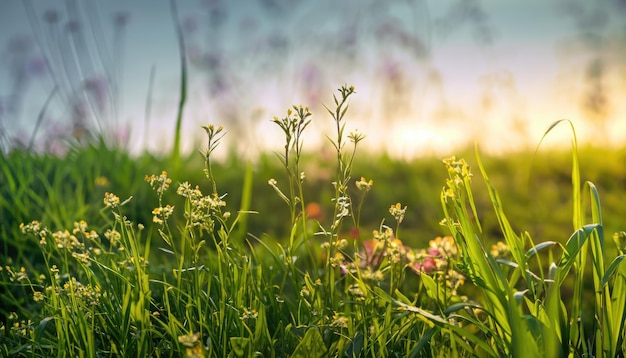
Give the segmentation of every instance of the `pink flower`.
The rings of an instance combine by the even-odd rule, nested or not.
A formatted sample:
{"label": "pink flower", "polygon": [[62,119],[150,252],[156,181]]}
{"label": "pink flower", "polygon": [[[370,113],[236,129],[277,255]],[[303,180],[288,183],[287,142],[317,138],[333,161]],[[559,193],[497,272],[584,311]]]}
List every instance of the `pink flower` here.
{"label": "pink flower", "polygon": [[423,272],[427,274],[432,272],[436,267],[436,263],[434,258],[428,257],[421,262],[418,262],[414,263],[411,267],[412,271],[416,274],[419,275]]}

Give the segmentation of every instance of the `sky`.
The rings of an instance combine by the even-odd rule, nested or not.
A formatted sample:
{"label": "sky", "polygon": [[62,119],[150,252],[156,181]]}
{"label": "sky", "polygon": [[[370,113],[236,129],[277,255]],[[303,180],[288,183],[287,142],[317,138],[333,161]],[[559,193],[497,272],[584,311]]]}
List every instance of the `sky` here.
{"label": "sky", "polygon": [[[183,114],[183,148],[190,151],[202,146],[201,125],[212,123],[226,127],[227,137],[245,156],[281,147],[280,130],[270,121],[275,115],[282,118],[293,103],[311,107],[314,118],[304,145],[314,149],[325,143],[325,135],[332,134],[332,120],[323,105],[331,106],[337,89],[344,84],[355,86],[356,93],[351,99],[346,128],[366,134],[365,146],[403,157],[449,153],[460,146],[477,142],[485,151],[500,152],[535,146],[552,122],[562,119],[572,120],[580,140],[619,146],[626,138],[625,103],[626,84],[626,0],[585,1],[581,0],[536,1],[461,0],[449,1],[405,0],[318,0],[200,0],[176,1],[176,22],[170,0],[49,1],[0,1],[0,123],[3,137],[28,142],[41,117],[34,146],[44,149],[60,145],[53,140],[68,133],[101,130],[126,143],[132,151],[170,149],[180,97],[181,65],[176,26],[181,25],[188,68],[187,99]],[[550,137],[549,143],[570,145],[570,132],[563,130]]]}

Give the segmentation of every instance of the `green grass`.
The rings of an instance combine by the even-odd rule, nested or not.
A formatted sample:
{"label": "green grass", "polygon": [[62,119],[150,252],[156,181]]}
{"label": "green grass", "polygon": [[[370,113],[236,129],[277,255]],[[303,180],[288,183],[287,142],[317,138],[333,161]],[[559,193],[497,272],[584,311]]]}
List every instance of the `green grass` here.
{"label": "green grass", "polygon": [[623,209],[624,151],[578,147],[574,137],[572,151],[546,151],[511,153],[504,157],[481,156],[479,150],[459,151],[465,159],[422,158],[407,163],[377,152],[361,158],[357,150],[364,136],[347,128],[349,98],[355,94],[353,87],[341,87],[328,114],[336,132],[326,135],[335,160],[331,164],[301,150],[311,115],[307,107],[295,106],[274,121],[285,136],[284,146],[252,163],[241,161],[233,152],[221,163],[212,157],[225,131],[222,127],[204,126],[207,144],[201,155],[162,157],[145,154],[136,158],[100,143],[71,149],[65,158],[16,150],[1,157],[0,202],[2,252],[0,278],[0,355],[33,357],[116,356],[210,357],[395,356],[401,357],[468,356],[612,356],[622,353],[626,296],[624,257]]}

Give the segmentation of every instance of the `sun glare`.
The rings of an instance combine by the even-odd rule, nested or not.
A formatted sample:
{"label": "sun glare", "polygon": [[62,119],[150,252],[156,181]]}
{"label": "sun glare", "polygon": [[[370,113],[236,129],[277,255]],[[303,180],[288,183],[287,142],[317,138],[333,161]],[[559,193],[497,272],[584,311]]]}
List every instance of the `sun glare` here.
{"label": "sun glare", "polygon": [[391,155],[395,157],[409,158],[426,155],[441,153],[450,148],[450,145],[460,138],[451,138],[455,134],[447,133],[443,133],[427,125],[399,124],[392,129],[392,136],[393,140],[388,144],[388,150]]}

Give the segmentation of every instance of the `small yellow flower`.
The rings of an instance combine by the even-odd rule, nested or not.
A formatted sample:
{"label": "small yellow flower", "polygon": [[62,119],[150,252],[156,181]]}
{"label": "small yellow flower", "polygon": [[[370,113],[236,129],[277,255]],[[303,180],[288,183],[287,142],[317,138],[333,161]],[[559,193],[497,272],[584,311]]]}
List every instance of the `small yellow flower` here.
{"label": "small yellow flower", "polygon": [[173,183],[171,179],[167,177],[167,171],[163,171],[159,176],[153,175],[148,176],[146,174],[145,179],[150,185],[158,194],[162,194],[168,189],[170,184]]}
{"label": "small yellow flower", "polygon": [[189,334],[179,336],[178,338],[178,342],[184,346],[190,348],[197,346],[200,341],[200,333],[187,333]]}
{"label": "small yellow flower", "polygon": [[38,291],[35,291],[33,294],[33,300],[36,302],[40,302],[44,300],[44,296],[42,292]]}
{"label": "small yellow flower", "polygon": [[168,204],[164,207],[158,207],[152,210],[153,218],[153,222],[160,224],[163,224],[165,220],[166,220],[172,215],[175,207]]}
{"label": "small yellow flower", "polygon": [[358,190],[363,191],[363,190],[367,192],[370,190],[374,183],[373,180],[365,181],[367,180],[363,177],[360,177],[362,178],[358,181],[356,181],[356,186]]}
{"label": "small yellow flower", "polygon": [[348,328],[348,324],[349,322],[348,318],[337,313],[336,312],[333,316],[333,321],[331,324],[331,326],[343,328]]}
{"label": "small yellow flower", "polygon": [[491,250],[490,251],[491,255],[495,258],[504,258],[508,256],[510,252],[510,248],[504,243],[500,241],[497,242],[497,243],[491,246]]}
{"label": "small yellow flower", "polygon": [[95,178],[94,183],[96,186],[103,187],[107,186],[109,182],[107,178],[103,176],[98,176],[100,177]]}
{"label": "small yellow flower", "polygon": [[205,353],[207,353],[206,352],[202,345],[198,345],[192,348],[186,348],[185,353],[185,357],[190,358],[203,358],[207,356]]}
{"label": "small yellow flower", "polygon": [[403,220],[407,209],[406,205],[403,209],[400,203],[396,203],[395,205],[391,205],[389,212],[395,219],[400,224]]}
{"label": "small yellow flower", "polygon": [[117,243],[120,241],[121,237],[121,233],[114,229],[113,230],[108,228],[104,235],[110,242],[112,246],[117,246]]}
{"label": "small yellow flower", "polygon": [[120,202],[120,198],[115,195],[111,193],[107,192],[106,191],[105,196],[103,202],[107,207],[114,208],[118,206]]}

